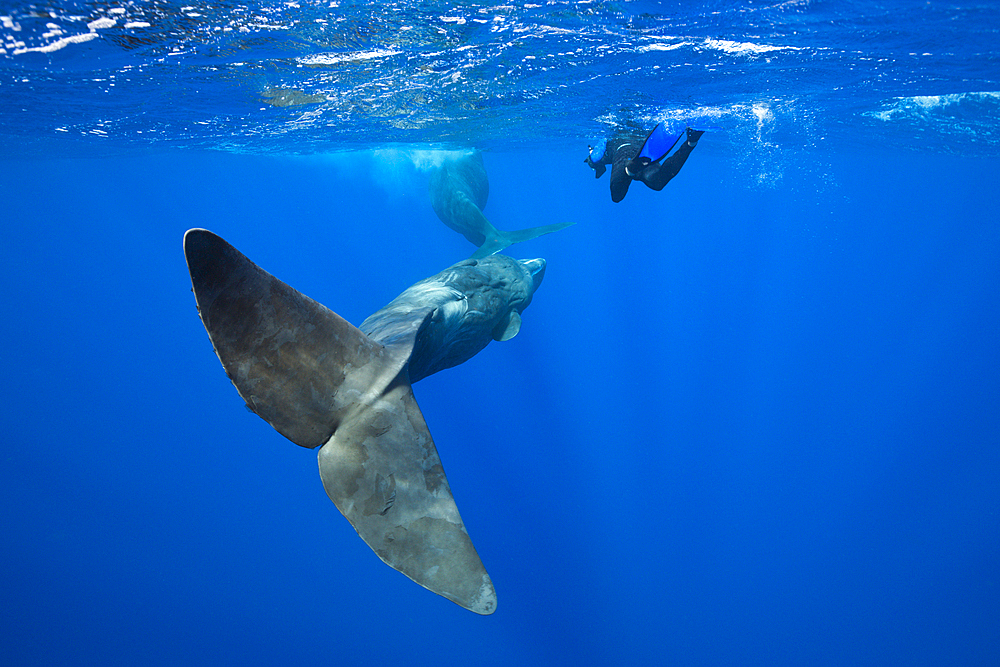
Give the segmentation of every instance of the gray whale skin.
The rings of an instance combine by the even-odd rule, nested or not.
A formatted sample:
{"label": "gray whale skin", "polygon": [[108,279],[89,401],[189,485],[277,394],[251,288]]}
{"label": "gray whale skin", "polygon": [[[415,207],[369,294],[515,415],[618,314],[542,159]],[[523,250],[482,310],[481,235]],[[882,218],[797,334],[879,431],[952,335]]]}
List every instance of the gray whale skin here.
{"label": "gray whale skin", "polygon": [[267,273],[218,236],[204,229],[191,229],[184,235],[184,249],[200,316],[222,365],[248,407],[296,445],[318,449],[320,475],[327,494],[364,540],[384,562],[426,588],[478,614],[491,614],[496,608],[495,589],[464,527],[433,441],[411,390],[412,382],[470,359],[492,340],[508,340],[518,333],[523,312],[544,277],[544,259],[519,261],[502,255],[466,260],[412,286],[357,328],[330,310]]}

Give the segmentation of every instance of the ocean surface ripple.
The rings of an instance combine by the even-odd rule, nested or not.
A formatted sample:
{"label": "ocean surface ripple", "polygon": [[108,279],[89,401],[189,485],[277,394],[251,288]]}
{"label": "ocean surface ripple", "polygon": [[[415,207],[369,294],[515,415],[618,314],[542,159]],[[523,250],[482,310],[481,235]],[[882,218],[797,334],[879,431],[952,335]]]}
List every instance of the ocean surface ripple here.
{"label": "ocean surface ripple", "polygon": [[121,148],[168,145],[260,153],[314,153],[409,144],[515,150],[528,146],[576,146],[617,126],[643,128],[660,119],[717,127],[726,142],[808,150],[857,141],[878,141],[913,149],[993,156],[1000,146],[1000,4],[983,2],[963,6],[901,2],[678,2],[550,0],[516,5],[418,0],[387,2],[64,2],[29,6],[4,0],[0,5],[0,148],[45,151],[71,137]]}

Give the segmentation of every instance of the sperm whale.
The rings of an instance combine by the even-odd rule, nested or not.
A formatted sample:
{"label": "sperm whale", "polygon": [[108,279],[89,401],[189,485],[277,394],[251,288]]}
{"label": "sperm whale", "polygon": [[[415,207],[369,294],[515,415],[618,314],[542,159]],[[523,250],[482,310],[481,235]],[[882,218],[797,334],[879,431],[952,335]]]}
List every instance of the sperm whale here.
{"label": "sperm whale", "polygon": [[516,260],[501,254],[465,260],[413,285],[356,328],[329,309],[267,273],[220,237],[204,229],[191,229],[184,235],[184,249],[199,315],[225,371],[249,409],[298,446],[318,450],[319,473],[328,496],[366,542],[384,562],[426,588],[478,614],[491,614],[496,608],[496,592],[460,516],[432,437],[412,393],[411,384],[436,372],[465,362],[493,341],[511,340],[521,328],[521,316],[544,277],[545,260]]}

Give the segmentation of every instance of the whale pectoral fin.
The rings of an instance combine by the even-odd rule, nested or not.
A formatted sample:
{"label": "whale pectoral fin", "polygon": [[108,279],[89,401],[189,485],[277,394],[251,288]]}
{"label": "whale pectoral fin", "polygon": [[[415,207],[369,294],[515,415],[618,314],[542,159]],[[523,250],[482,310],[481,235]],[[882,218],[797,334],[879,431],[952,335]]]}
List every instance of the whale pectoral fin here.
{"label": "whale pectoral fin", "polygon": [[520,329],[522,320],[518,312],[512,309],[506,317],[499,322],[493,330],[492,336],[495,341],[502,342],[509,340],[516,336]]}
{"label": "whale pectoral fin", "polygon": [[490,579],[464,527],[430,433],[403,374],[378,398],[340,425],[335,434],[318,452],[319,470],[327,494],[364,540],[384,562],[427,589],[479,614],[491,614],[496,608],[496,595]]}
{"label": "whale pectoral fin", "polygon": [[381,378],[383,386],[395,377],[407,358],[391,354],[341,317],[263,270],[219,236],[204,229],[191,229],[184,236],[184,248],[200,316],[228,376],[249,408],[295,444],[313,449],[327,442],[343,412],[351,408],[351,399],[336,400],[336,396],[344,384],[363,387]]}

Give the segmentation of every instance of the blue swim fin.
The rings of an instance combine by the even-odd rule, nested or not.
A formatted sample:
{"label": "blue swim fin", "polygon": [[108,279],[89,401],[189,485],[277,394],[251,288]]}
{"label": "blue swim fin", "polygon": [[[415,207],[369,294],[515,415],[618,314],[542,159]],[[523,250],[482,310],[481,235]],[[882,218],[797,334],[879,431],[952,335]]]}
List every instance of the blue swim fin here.
{"label": "blue swim fin", "polygon": [[663,123],[658,123],[647,137],[640,150],[637,157],[641,158],[646,157],[652,162],[657,162],[670,152],[685,133],[684,129],[677,132],[668,131],[665,127]]}

